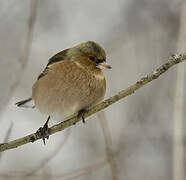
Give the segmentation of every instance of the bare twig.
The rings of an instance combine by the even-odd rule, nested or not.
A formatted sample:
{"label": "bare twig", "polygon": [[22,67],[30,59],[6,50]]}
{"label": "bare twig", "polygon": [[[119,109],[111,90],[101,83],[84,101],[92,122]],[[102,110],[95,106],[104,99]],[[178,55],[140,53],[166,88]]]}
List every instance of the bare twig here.
{"label": "bare twig", "polygon": [[[162,74],[168,70],[171,67],[176,64],[183,62],[186,58],[186,54],[182,54],[180,55],[173,55],[169,58],[167,62],[151,73],[146,76],[142,78],[133,85],[124,90],[123,90],[99,104],[89,109],[87,113],[85,113],[85,118],[92,115],[93,114],[104,109],[123,98],[132,94],[137,90],[144,86],[146,84],[156,79]],[[32,143],[42,138],[42,134],[38,132],[26,136],[7,143],[0,144],[0,152],[10,149],[12,149],[25,144],[32,142]],[[65,121],[55,125],[50,128],[46,134],[46,137],[55,133],[59,131],[61,131],[74,124],[81,120],[81,118],[77,116],[74,117],[69,119]]]}
{"label": "bare twig", "polygon": [[66,143],[68,139],[70,136],[70,132],[71,132],[69,128],[66,135],[65,133],[65,138],[63,135],[64,139],[59,142],[61,143],[58,143],[54,151],[47,157],[40,162],[38,166],[34,167],[34,169],[30,172],[25,174],[25,176],[31,176],[41,169],[42,167],[43,169],[48,162],[49,164],[49,160],[50,162],[62,149]]}
{"label": "bare twig", "polygon": [[33,34],[35,21],[36,21],[37,10],[38,0],[34,0],[30,1],[30,10],[28,22],[28,28],[25,39],[25,45],[21,54],[20,59],[19,57],[20,68],[16,73],[14,76],[15,76],[15,80],[14,81],[10,86],[8,93],[4,101],[3,106],[0,110],[1,112],[5,106],[6,108],[6,104],[9,102],[8,100],[11,96],[17,87],[20,81],[25,68],[29,57],[32,44]]}
{"label": "bare twig", "polygon": [[64,174],[57,177],[60,177],[61,180],[68,180],[72,179],[88,174],[97,170],[99,170],[104,167],[105,167],[106,163],[107,165],[107,160],[103,160],[95,164],[88,166],[84,168],[72,171],[68,173],[64,173]]}
{"label": "bare twig", "polygon": [[[173,180],[181,180],[185,179],[186,174],[185,171],[185,133],[184,127],[185,121],[184,123],[185,117],[185,109],[184,105],[185,97],[185,73],[186,71],[185,66],[178,65],[177,69],[176,70],[176,80],[174,88],[174,99],[173,120],[173,164],[172,162],[173,171],[172,169],[173,175]],[[181,10],[180,11],[180,23],[178,36],[177,49],[182,50],[186,48],[185,41],[186,35],[185,30],[186,32],[186,24],[185,20],[186,14],[186,1],[183,1]]]}
{"label": "bare twig", "polygon": [[[63,180],[68,180],[72,179],[89,174],[90,173],[105,167],[106,166],[108,162],[107,159],[104,159],[94,164],[88,165],[90,166],[85,167],[75,170],[69,172],[56,175],[52,176],[52,179],[55,180],[55,179],[58,180],[58,179]],[[4,172],[0,174],[0,177],[3,178],[11,179],[14,178],[14,179],[18,178],[29,179],[31,178],[35,180],[40,180],[43,178],[41,177],[43,176],[34,174],[31,176],[27,176],[26,178],[23,174],[23,176],[19,174],[13,173],[15,174],[8,173],[4,173]]]}
{"label": "bare twig", "polygon": [[[11,133],[12,131],[13,125],[12,121],[6,133],[5,137],[3,141],[4,143],[8,141]],[[2,153],[0,153],[0,160],[2,156]]]}
{"label": "bare twig", "polygon": [[112,151],[112,143],[111,134],[109,130],[107,119],[106,120],[105,113],[103,112],[101,113],[99,113],[98,116],[100,118],[100,122],[103,132],[105,144],[105,152],[108,160],[108,164],[109,163],[112,175],[112,180],[116,180],[120,179],[118,177],[118,171],[116,161],[114,157],[114,153]]}

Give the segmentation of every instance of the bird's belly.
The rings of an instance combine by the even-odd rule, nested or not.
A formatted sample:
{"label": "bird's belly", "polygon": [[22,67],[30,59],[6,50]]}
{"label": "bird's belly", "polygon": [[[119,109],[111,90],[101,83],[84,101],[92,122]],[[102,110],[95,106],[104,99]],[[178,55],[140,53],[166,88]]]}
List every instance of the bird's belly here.
{"label": "bird's belly", "polygon": [[[71,66],[70,72],[66,72],[54,73],[50,72],[45,76],[40,79],[33,85],[32,92],[32,97],[34,101],[36,107],[43,113],[49,115],[54,115],[64,119],[68,117],[73,115],[83,108],[87,108],[100,102],[104,98],[105,92],[105,80],[96,79],[94,76],[88,74],[80,69],[80,70],[75,66],[73,70]],[[68,67],[65,68],[68,70]]]}
{"label": "bird's belly", "polygon": [[[91,93],[91,91],[87,86],[87,90],[85,91],[74,89],[70,89],[66,90],[66,92],[59,90],[58,91],[54,90],[46,90],[41,92],[43,93],[38,93],[39,95],[38,97],[34,99],[35,105],[40,111],[42,113],[49,115],[54,116],[61,119],[61,118],[65,119],[73,115],[83,108],[87,108],[101,101],[104,97],[104,92],[98,94],[95,92],[96,93]],[[75,94],[72,92],[76,92]]]}
{"label": "bird's belly", "polygon": [[86,104],[80,100],[76,95],[76,97],[72,94],[71,96],[68,92],[63,92],[63,96],[60,92],[61,91],[57,92],[55,90],[55,97],[52,95],[54,92],[51,92],[51,94],[46,92],[41,95],[38,100],[36,98],[35,102],[36,108],[37,108],[43,113],[48,115],[55,116],[65,119],[68,117],[73,115],[86,106]]}
{"label": "bird's belly", "polygon": [[[95,95],[93,92],[94,95],[91,95],[91,93],[86,93],[91,90],[86,89],[88,90],[84,92],[80,90],[74,89],[76,93],[69,93],[73,90],[71,90],[70,89],[65,92],[62,93],[60,90],[58,92],[54,91],[56,92],[51,91],[49,92],[46,91],[42,93],[38,93],[40,94],[40,97],[35,99],[35,105],[40,111],[42,113],[53,116],[57,117],[58,119],[60,118],[65,119],[74,115],[80,110],[84,108],[87,108],[101,101],[104,97],[104,93],[99,94],[101,95],[96,96],[97,93],[95,91]],[[55,93],[55,96],[52,95]]]}

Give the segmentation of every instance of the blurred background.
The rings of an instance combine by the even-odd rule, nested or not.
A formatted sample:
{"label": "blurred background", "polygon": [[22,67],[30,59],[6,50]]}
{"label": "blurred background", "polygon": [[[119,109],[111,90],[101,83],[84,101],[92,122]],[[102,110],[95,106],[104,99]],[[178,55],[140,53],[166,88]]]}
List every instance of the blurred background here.
{"label": "blurred background", "polygon": [[[107,61],[114,69],[105,72],[107,83],[107,91],[106,98],[111,96],[133,84],[141,77],[163,64],[171,54],[186,52],[186,1],[182,0],[119,0],[115,1],[101,0],[88,1],[76,0],[33,0],[27,1],[8,0],[0,2],[0,143],[24,136],[34,132],[45,122],[47,117],[35,109],[29,109],[17,108],[14,103],[30,96],[32,86],[38,75],[46,65],[48,59],[56,53],[85,41],[92,40],[101,44],[107,52]],[[184,89],[186,85],[184,71],[186,63],[175,66],[156,80],[137,91],[132,95],[111,106],[103,111],[92,116],[87,120],[85,125],[80,123],[59,133],[52,135],[45,147],[41,140],[0,154],[0,180],[19,179],[26,179],[65,180],[69,179],[86,180],[102,179],[113,180],[171,180],[185,180],[186,163],[184,155],[186,151],[185,138],[185,114],[184,107],[186,103]],[[57,122],[50,120],[50,127]]]}

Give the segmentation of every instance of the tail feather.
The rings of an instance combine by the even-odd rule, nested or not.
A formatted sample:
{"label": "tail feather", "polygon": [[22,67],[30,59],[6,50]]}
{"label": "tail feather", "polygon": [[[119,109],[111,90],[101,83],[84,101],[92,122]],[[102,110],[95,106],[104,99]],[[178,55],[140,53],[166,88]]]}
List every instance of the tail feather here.
{"label": "tail feather", "polygon": [[24,108],[32,107],[33,108],[35,106],[30,106],[26,104],[31,101],[32,101],[32,100],[31,96],[30,98],[20,101],[14,104],[19,107],[26,107]]}

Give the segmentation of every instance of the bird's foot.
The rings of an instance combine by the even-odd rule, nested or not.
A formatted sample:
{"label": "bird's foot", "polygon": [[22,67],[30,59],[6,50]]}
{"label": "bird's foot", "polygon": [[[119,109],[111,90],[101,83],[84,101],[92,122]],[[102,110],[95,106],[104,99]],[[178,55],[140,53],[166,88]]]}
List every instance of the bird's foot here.
{"label": "bird's foot", "polygon": [[42,128],[41,126],[36,133],[40,134],[42,137],[44,145],[47,144],[45,142],[45,138],[48,139],[49,139],[48,131],[49,132],[48,124],[50,117],[51,116],[48,116],[47,120]]}
{"label": "bird's foot", "polygon": [[78,117],[80,118],[81,117],[82,118],[82,122],[85,123],[85,119],[84,114],[88,112],[88,110],[86,109],[81,109],[78,113]]}

